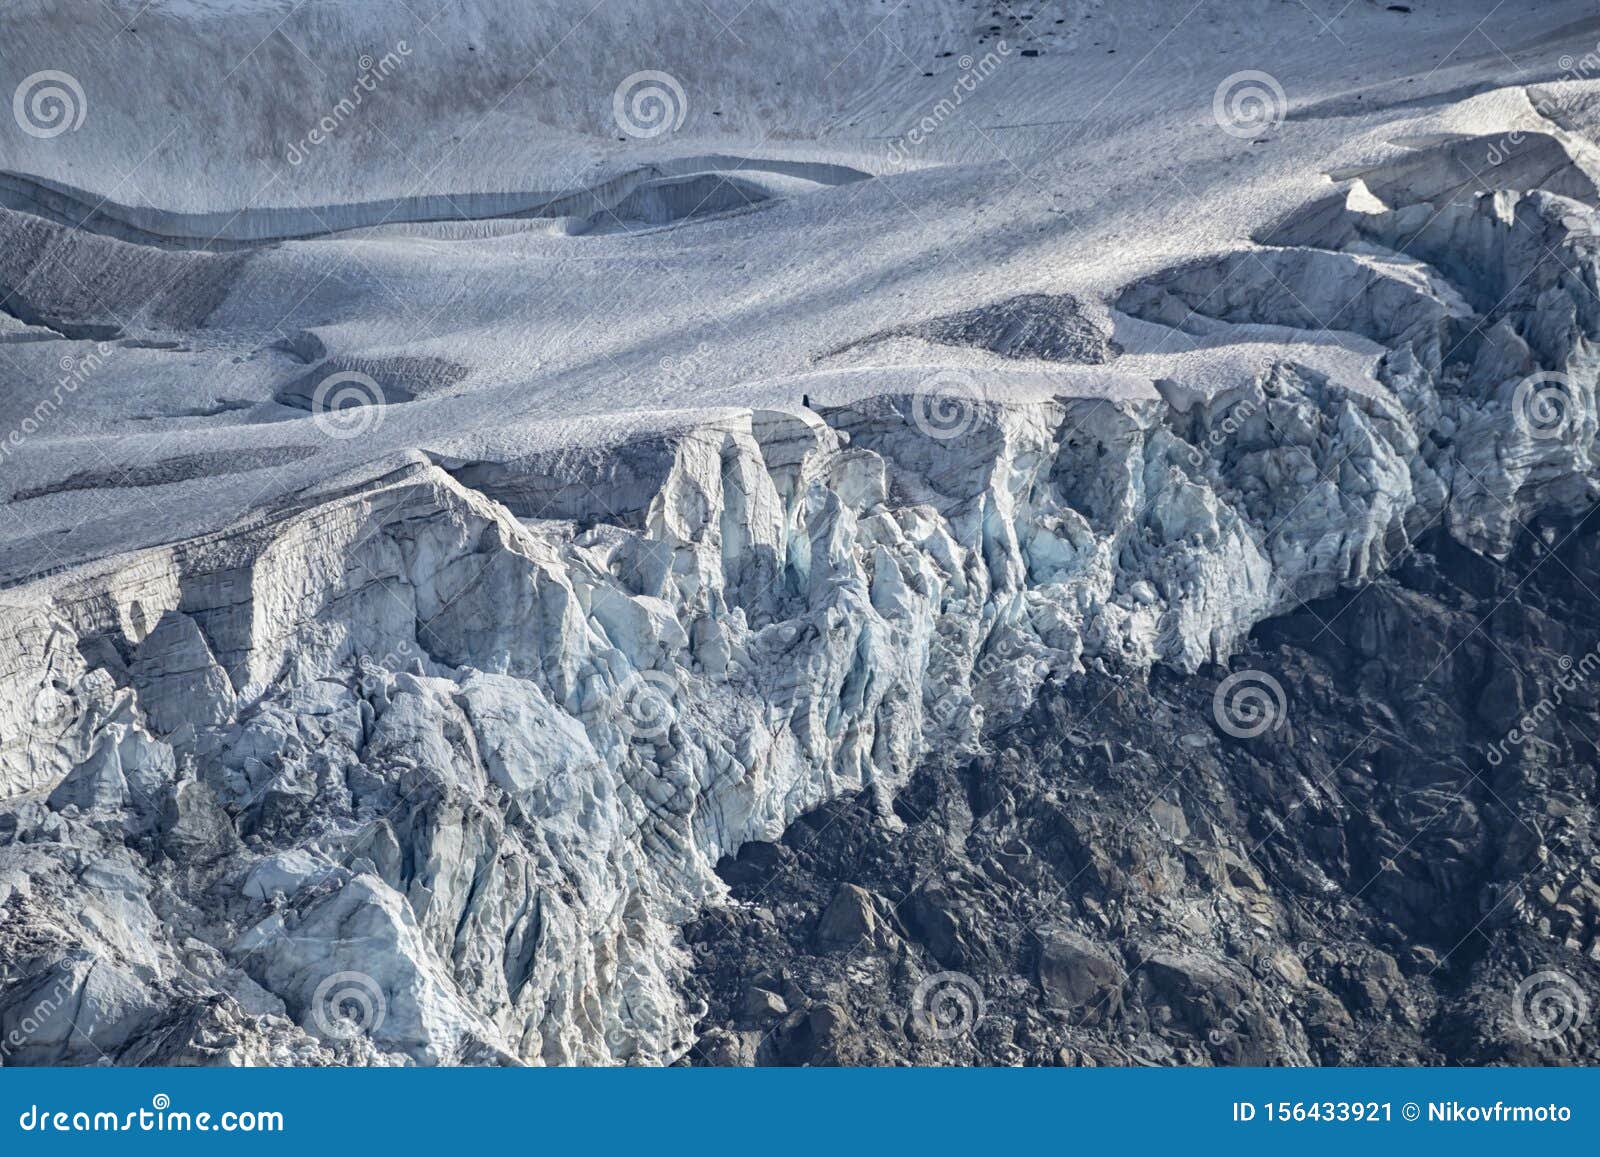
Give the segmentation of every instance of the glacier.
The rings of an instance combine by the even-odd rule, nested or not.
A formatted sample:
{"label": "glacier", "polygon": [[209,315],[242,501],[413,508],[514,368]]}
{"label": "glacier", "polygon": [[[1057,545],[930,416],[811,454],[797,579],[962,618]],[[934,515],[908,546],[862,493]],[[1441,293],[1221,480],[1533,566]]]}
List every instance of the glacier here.
{"label": "glacier", "polygon": [[[1359,117],[1308,106],[1366,159],[1324,172],[1302,163],[1236,229],[1105,262],[1076,282],[1003,268],[933,290],[877,253],[862,260],[889,288],[831,284],[821,305],[761,301],[793,275],[778,258],[717,304],[749,306],[748,327],[721,336],[652,286],[585,269],[564,308],[625,316],[615,345],[572,349],[552,342],[571,245],[693,247],[693,230],[757,263],[844,199],[895,196],[864,144],[775,148],[759,162],[694,141],[656,158],[600,161],[578,181],[418,192],[359,145],[293,204],[244,205],[236,173],[210,162],[186,193],[170,174],[135,194],[59,155],[0,153],[0,353],[36,384],[66,355],[85,377],[57,400],[76,423],[67,438],[29,395],[11,408],[40,427],[5,458],[17,529],[0,549],[0,1035],[6,1064],[674,1064],[692,1047],[703,1011],[687,994],[683,926],[727,898],[717,864],[827,802],[866,791],[892,830],[894,798],[931,752],[974,752],[1048,686],[1095,673],[1201,672],[1226,663],[1261,622],[1384,573],[1434,531],[1487,558],[1505,558],[1524,534],[1574,525],[1595,503],[1600,269],[1594,148],[1581,123],[1592,82],[1552,80],[1574,111],[1563,126],[1519,84]],[[193,52],[209,21],[238,19],[243,43],[273,5],[154,5],[150,19],[183,34],[150,52]],[[402,12],[334,7],[326,37],[377,42]],[[911,175],[954,204],[974,144],[938,141],[953,154]],[[63,10],[44,3],[15,18],[28,58],[43,57]],[[411,309],[430,293],[468,320],[407,341]],[[605,360],[661,383],[654,408],[607,385]],[[331,430],[318,408],[333,379],[367,391]],[[683,275],[714,286],[733,258],[716,254]],[[526,147],[547,160],[589,113]],[[380,305],[390,279],[417,287],[418,301]]]}

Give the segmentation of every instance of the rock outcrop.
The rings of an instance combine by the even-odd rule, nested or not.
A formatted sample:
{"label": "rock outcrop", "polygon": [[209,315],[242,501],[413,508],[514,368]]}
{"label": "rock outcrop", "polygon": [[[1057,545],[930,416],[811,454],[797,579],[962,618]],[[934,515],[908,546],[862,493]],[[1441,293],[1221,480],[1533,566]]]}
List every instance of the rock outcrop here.
{"label": "rock outcrop", "polygon": [[[1282,688],[1281,712],[1256,736],[1240,735],[1215,705],[1227,671],[1092,674],[1050,683],[1023,719],[997,730],[984,754],[931,756],[895,801],[896,826],[881,824],[869,798],[838,800],[799,819],[775,843],[752,843],[718,867],[732,895],[688,927],[697,993],[708,1008],[690,1064],[1374,1065],[1595,1064],[1600,1055],[1591,1009],[1600,984],[1600,849],[1595,841],[1595,709],[1600,700],[1600,604],[1588,579],[1600,558],[1600,517],[1559,539],[1525,538],[1504,563],[1469,554],[1437,529],[1391,575],[1263,624],[1233,665]],[[841,897],[871,897],[872,925],[836,936]],[[810,1014],[823,1006],[841,1011],[849,1027],[824,1039],[810,1030]],[[781,1003],[741,999],[747,991],[782,993]]]}

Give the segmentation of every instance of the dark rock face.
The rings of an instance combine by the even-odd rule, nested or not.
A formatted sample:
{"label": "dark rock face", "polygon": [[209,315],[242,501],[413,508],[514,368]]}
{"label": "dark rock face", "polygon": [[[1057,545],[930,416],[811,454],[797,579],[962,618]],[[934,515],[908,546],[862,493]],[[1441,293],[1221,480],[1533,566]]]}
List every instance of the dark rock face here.
{"label": "dark rock face", "polygon": [[912,337],[942,345],[982,349],[1012,360],[1035,359],[1074,364],[1105,365],[1120,356],[1122,350],[1085,312],[1080,302],[1070,294],[1030,293],[877,333],[864,341],[871,342],[897,337]]}
{"label": "dark rock face", "polygon": [[751,845],[720,867],[734,898],[687,928],[697,992],[709,1005],[691,1064],[1560,1064],[1600,1062],[1600,858],[1595,839],[1596,767],[1600,760],[1600,518],[1579,529],[1542,528],[1504,564],[1469,554],[1440,538],[1378,582],[1263,625],[1232,669],[1281,692],[1259,734],[1244,737],[1217,697],[1226,671],[1138,680],[1103,671],[1060,683],[976,760],[926,765],[895,802],[892,823],[865,797],[830,804],[796,822],[777,844]]}
{"label": "dark rock face", "polygon": [[1126,983],[1126,974],[1117,956],[1086,936],[1066,926],[1046,927],[1039,929],[1038,982],[1047,1007],[1083,1021],[1112,1018],[1121,1010],[1121,991]]}
{"label": "dark rock face", "polygon": [[1036,359],[1085,364],[1106,364],[1122,352],[1084,313],[1078,299],[1066,294],[1025,294],[989,305],[944,316],[907,329],[905,333],[941,344],[981,348],[1010,359]]}

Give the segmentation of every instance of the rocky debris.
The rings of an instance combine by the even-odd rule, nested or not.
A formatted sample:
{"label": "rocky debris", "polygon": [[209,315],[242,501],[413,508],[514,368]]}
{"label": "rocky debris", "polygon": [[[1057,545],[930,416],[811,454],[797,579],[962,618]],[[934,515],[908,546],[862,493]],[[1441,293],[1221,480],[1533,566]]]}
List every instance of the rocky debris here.
{"label": "rocky debris", "polygon": [[1081,303],[1070,294],[1031,293],[1017,296],[980,307],[885,331],[866,340],[877,341],[893,337],[913,337],[938,344],[982,349],[1008,359],[1031,359],[1096,366],[1111,362],[1122,352],[1119,346],[1087,316]]}
{"label": "rocky debris", "polygon": [[1126,975],[1117,954],[1069,927],[1039,928],[1038,981],[1046,1006],[1080,1023],[1093,1023],[1099,1020],[1114,1020],[1121,1010],[1123,988],[1126,983]]}
{"label": "rocky debris", "polygon": [[[1235,667],[1269,677],[1282,688],[1281,725],[1241,739],[1215,704],[1225,670],[1143,677],[1097,673],[1050,684],[1026,719],[995,734],[993,749],[970,761],[937,757],[924,764],[894,803],[895,825],[881,823],[869,798],[836,801],[794,823],[776,844],[750,844],[718,867],[734,898],[687,927],[698,994],[708,1003],[701,1039],[722,1040],[735,1024],[762,1032],[754,1050],[690,1051],[689,1064],[1562,1064],[1600,1061],[1600,1040],[1580,1013],[1600,995],[1600,846],[1596,845],[1594,711],[1600,691],[1600,601],[1585,578],[1600,564],[1600,516],[1559,536],[1528,534],[1504,564],[1473,556],[1437,532],[1390,576],[1261,625]],[[829,1008],[830,1035],[793,1016],[775,1025],[738,1019],[739,993],[752,975],[805,997],[796,1009]],[[882,934],[840,950],[809,935],[813,919],[871,894]],[[1508,705],[1489,692],[1518,671],[1519,738],[1507,740]]]}
{"label": "rocky debris", "polygon": [[786,1016],[789,1010],[783,997],[765,987],[752,983],[746,995],[742,1013],[744,1019],[759,1022],[767,1022]]}
{"label": "rocky debris", "polygon": [[822,916],[817,929],[817,940],[820,945],[838,947],[853,947],[862,940],[871,940],[878,932],[879,920],[876,914],[874,898],[867,891],[852,884],[846,884],[841,887]]}
{"label": "rocky debris", "polygon": [[747,1067],[754,1062],[754,1040],[759,1034],[729,1032],[718,1028],[706,1034],[698,1047],[710,1063],[726,1067]]}

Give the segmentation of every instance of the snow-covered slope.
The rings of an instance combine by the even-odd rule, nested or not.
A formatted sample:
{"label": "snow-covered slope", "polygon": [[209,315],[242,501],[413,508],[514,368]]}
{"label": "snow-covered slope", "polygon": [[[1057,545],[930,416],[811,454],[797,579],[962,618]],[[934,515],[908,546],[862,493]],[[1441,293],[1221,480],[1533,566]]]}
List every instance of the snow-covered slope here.
{"label": "snow-covered slope", "polygon": [[[73,1015],[6,1054],[22,1061],[669,1061],[691,1042],[677,927],[721,894],[715,862],[845,791],[893,793],[928,749],[969,747],[1050,678],[1222,660],[1261,619],[1379,572],[1435,526],[1486,555],[1593,502],[1600,266],[1586,64],[1600,25],[1576,2],[1511,15],[1487,5],[1083,5],[988,9],[946,2],[712,8],[693,2],[449,6],[123,3],[83,26],[65,6],[16,4],[4,14],[18,131],[0,134],[0,415],[7,516],[0,525],[0,920],[7,1033],[55,992]],[[71,105],[61,123],[30,97],[50,85]]]}

